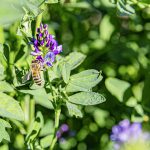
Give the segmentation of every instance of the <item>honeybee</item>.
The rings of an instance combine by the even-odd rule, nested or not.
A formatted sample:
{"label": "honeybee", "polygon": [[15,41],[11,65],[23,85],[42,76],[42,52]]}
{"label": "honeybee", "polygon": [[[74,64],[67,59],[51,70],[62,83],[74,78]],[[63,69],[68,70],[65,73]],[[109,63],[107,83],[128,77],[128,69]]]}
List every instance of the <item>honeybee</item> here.
{"label": "honeybee", "polygon": [[39,60],[33,60],[30,66],[30,71],[23,77],[22,82],[25,83],[29,80],[30,80],[31,75],[33,79],[33,80],[36,85],[41,86],[42,84],[41,71],[43,71],[43,66],[42,68],[41,64]]}
{"label": "honeybee", "polygon": [[42,85],[42,81],[40,71],[42,70],[41,65],[39,60],[33,60],[31,64],[31,69],[32,77],[35,83],[40,86]]}

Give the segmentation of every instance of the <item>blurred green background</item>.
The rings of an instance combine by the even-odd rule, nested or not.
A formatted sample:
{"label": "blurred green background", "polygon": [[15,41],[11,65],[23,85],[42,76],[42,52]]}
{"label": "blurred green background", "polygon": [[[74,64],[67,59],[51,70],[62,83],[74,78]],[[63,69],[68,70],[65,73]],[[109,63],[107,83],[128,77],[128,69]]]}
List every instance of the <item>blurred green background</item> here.
{"label": "blurred green background", "polygon": [[[50,33],[55,35],[59,43],[63,45],[63,51],[62,55],[66,55],[73,51],[77,51],[86,55],[87,57],[83,64],[74,71],[76,72],[81,71],[84,69],[92,69],[102,70],[103,80],[94,90],[100,92],[105,96],[107,101],[101,105],[83,107],[82,111],[84,115],[82,118],[69,117],[66,107],[63,108],[60,122],[61,124],[65,123],[69,125],[70,132],[64,135],[64,139],[59,141],[55,149],[72,150],[112,150],[112,144],[109,138],[112,126],[125,118],[131,119],[131,121],[139,121],[143,123],[145,130],[150,130],[149,120],[150,108],[150,37],[150,8],[141,9],[136,9],[136,14],[129,17],[127,16],[118,17],[116,11],[116,7],[108,0],[89,0],[81,1],[72,0],[71,3],[60,4],[56,3],[47,5],[43,14],[42,22],[48,24]],[[19,20],[9,25],[3,25],[0,29],[0,43],[8,43],[10,46],[10,64],[13,63],[20,68],[28,68],[27,62],[24,61],[27,57],[29,53],[22,58],[17,58],[17,46],[21,50],[22,38],[16,35],[19,23]],[[25,149],[24,144],[24,128],[28,128],[30,120],[29,118],[25,118],[25,122],[21,123],[17,122],[12,125],[10,134],[11,142],[7,143],[5,140],[1,145],[0,150],[7,149],[15,150],[20,149],[20,150]],[[54,118],[54,111],[37,104],[35,107],[35,111],[40,110],[44,116],[45,126],[41,132],[39,140],[46,148],[46,143],[42,142],[44,136],[48,135],[53,130],[52,126]],[[19,93],[14,97],[18,100],[27,105],[34,100],[32,96],[22,94]],[[5,78],[9,83],[13,83],[11,68],[11,64],[5,71]],[[27,52],[29,47],[24,46],[25,52]],[[35,25],[34,20],[32,23],[33,29]]]}

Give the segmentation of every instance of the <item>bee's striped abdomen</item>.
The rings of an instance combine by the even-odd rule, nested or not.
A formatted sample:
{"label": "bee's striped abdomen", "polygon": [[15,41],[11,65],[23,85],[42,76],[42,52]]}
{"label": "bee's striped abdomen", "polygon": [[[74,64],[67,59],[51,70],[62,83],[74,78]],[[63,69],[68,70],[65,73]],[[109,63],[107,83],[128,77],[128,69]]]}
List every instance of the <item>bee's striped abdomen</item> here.
{"label": "bee's striped abdomen", "polygon": [[41,69],[41,66],[38,60],[34,60],[33,62],[32,60],[31,69],[32,73],[32,77],[35,83],[40,86],[42,85],[42,81],[40,73]]}

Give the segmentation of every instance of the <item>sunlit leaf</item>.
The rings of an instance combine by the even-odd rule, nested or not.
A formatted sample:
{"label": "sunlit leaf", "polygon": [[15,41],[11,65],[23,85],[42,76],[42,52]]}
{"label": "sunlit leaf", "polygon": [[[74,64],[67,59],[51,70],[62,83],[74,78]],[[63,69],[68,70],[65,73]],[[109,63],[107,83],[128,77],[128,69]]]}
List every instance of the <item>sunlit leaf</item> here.
{"label": "sunlit leaf", "polygon": [[71,72],[70,68],[70,64],[68,63],[66,63],[64,62],[62,66],[62,76],[65,83],[68,83],[70,75],[70,70]]}
{"label": "sunlit leaf", "polygon": [[52,141],[53,137],[53,135],[49,135],[44,137],[40,140],[40,146],[41,144],[42,148],[46,148],[49,147]]}
{"label": "sunlit leaf", "polygon": [[0,92],[13,92],[14,90],[12,86],[8,83],[5,81],[0,81]]}
{"label": "sunlit leaf", "polygon": [[18,120],[22,120],[20,121],[24,120],[24,114],[18,102],[11,97],[5,94],[0,92],[0,116],[14,119]]}
{"label": "sunlit leaf", "polygon": [[126,91],[130,86],[131,85],[127,82],[116,78],[107,78],[105,82],[106,87],[108,91],[120,101],[122,102],[123,100],[124,95]]}
{"label": "sunlit leaf", "polygon": [[69,101],[76,104],[85,105],[94,105],[102,103],[106,100],[104,96],[98,93],[92,92],[82,92],[78,93],[68,97]]}
{"label": "sunlit leaf", "polygon": [[81,111],[78,107],[78,106],[69,102],[66,102],[66,107],[67,105],[68,111],[70,116],[82,117],[83,116]]}
{"label": "sunlit leaf", "polygon": [[33,148],[36,141],[37,136],[38,136],[40,131],[42,128],[44,123],[43,116],[41,112],[38,112],[34,122],[33,121],[30,127],[29,131],[26,137],[27,145],[32,149]]}
{"label": "sunlit leaf", "polygon": [[0,141],[1,143],[3,139],[9,141],[10,141],[10,137],[7,131],[6,132],[6,128],[11,128],[11,125],[6,121],[0,118]]}
{"label": "sunlit leaf", "polygon": [[41,88],[40,89],[32,90],[20,90],[20,92],[33,95],[36,102],[36,103],[41,105],[47,108],[52,109],[53,107],[51,101],[50,103],[51,97],[51,95],[46,93],[45,89]]}
{"label": "sunlit leaf", "polygon": [[[111,22],[111,17],[107,15],[105,15],[102,20],[100,24],[100,28],[99,26],[100,30],[100,35],[101,39],[105,40],[105,41],[109,41],[114,30],[115,29],[112,23]],[[100,45],[100,41],[98,44]],[[104,41],[102,42],[103,44],[104,42]],[[107,27],[107,31],[106,29]]]}
{"label": "sunlit leaf", "polygon": [[49,4],[58,3],[58,0],[45,0],[45,3]]}
{"label": "sunlit leaf", "polygon": [[[18,0],[1,0],[0,11],[0,24],[2,25],[9,24],[17,20],[17,19],[21,19],[21,18],[23,15],[22,3]],[[22,2],[24,2],[23,0]]]}
{"label": "sunlit leaf", "polygon": [[84,60],[86,56],[84,54],[77,52],[73,52],[71,53],[65,58],[66,62],[68,62],[70,65],[71,70],[72,70],[79,66]]}
{"label": "sunlit leaf", "polygon": [[68,84],[66,88],[66,91],[69,92],[85,91],[88,91],[99,83],[102,79],[101,72],[98,71],[93,69],[89,69],[91,70],[86,70],[79,73],[71,76]]}

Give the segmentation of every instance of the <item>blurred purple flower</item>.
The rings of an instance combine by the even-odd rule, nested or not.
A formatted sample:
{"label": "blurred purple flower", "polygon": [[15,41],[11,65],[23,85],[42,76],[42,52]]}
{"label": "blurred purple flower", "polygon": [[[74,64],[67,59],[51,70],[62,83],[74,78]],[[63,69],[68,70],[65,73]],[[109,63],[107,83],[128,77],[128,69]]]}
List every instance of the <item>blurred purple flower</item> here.
{"label": "blurred purple flower", "polygon": [[69,131],[69,126],[66,124],[62,124],[56,134],[56,135],[59,140],[62,136],[64,132],[65,133]]}
{"label": "blurred purple flower", "polygon": [[58,45],[57,41],[55,40],[53,35],[49,34],[48,30],[48,26],[49,25],[45,24],[46,25],[40,24],[40,26],[41,27],[37,28],[37,31],[36,38],[32,38],[30,44],[32,44],[34,48],[34,51],[31,52],[31,55],[36,57],[34,58],[40,60],[42,65],[46,65],[50,67],[55,60],[56,55],[58,55],[61,51],[62,53],[62,45]]}
{"label": "blurred purple flower", "polygon": [[60,128],[62,132],[67,132],[69,130],[69,126],[67,124],[63,124],[63,126],[62,124]]}
{"label": "blurred purple flower", "polygon": [[60,139],[62,135],[61,131],[58,130],[56,133],[57,139]]}
{"label": "blurred purple flower", "polygon": [[130,123],[129,120],[125,119],[126,120],[121,121],[119,124],[112,127],[112,132],[110,136],[111,140],[115,142],[114,147],[115,150],[119,150],[121,145],[125,144],[126,143],[132,141],[136,141],[140,139],[141,138],[145,140],[149,140],[150,138],[150,134],[148,133],[143,132],[142,129],[141,123],[136,122],[134,123]]}

